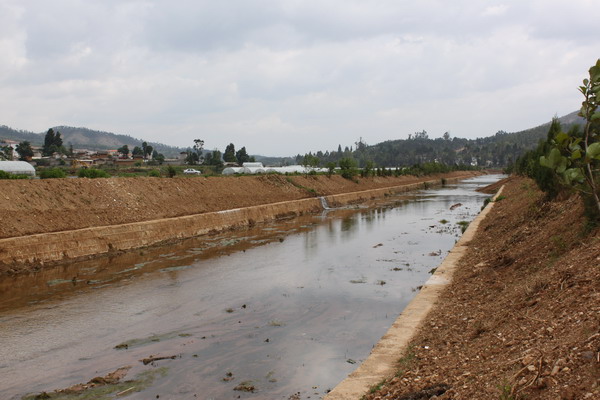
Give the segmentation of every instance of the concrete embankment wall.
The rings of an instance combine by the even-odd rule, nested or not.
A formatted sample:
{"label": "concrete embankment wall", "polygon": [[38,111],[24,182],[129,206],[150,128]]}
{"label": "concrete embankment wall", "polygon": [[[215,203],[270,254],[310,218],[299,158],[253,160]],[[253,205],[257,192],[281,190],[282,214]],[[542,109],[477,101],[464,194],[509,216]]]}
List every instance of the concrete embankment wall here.
{"label": "concrete embankment wall", "polygon": [[[48,264],[129,250],[202,235],[214,231],[219,231],[283,218],[296,216],[323,210],[320,198],[310,198],[214,212],[140,222],[88,228],[10,238],[0,239],[0,264],[10,265],[15,273],[19,271],[19,266]],[[357,203],[399,192],[405,192],[442,183],[439,179],[413,184],[326,196],[328,203],[332,206],[338,206]],[[462,178],[453,178],[446,181],[457,181]]]}

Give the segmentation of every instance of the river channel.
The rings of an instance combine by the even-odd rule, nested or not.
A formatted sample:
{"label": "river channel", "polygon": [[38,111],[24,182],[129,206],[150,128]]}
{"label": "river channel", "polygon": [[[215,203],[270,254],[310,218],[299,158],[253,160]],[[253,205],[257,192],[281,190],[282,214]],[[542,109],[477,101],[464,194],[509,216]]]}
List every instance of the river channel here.
{"label": "river channel", "polygon": [[[61,266],[30,275],[10,278],[0,283],[0,399],[20,399],[23,395],[65,388],[128,366],[127,378],[135,381],[115,389],[109,398],[148,399],[290,399],[321,398],[358,366],[454,245],[461,233],[460,221],[472,221],[488,196],[474,190],[502,178],[498,175],[485,175],[450,185],[389,197],[369,204],[329,210],[320,215],[312,215],[189,240],[173,245],[153,248]],[[153,357],[172,357],[143,364]]]}

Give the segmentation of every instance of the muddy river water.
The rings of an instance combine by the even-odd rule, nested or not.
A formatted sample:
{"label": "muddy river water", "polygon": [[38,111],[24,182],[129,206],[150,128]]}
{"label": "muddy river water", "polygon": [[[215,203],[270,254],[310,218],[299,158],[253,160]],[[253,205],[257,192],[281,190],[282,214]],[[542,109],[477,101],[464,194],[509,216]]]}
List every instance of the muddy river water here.
{"label": "muddy river water", "polygon": [[[126,366],[130,367],[126,378],[138,382],[116,388],[107,398],[112,398],[119,392],[129,399],[257,399],[320,398],[360,364],[461,235],[461,221],[471,221],[480,210],[486,196],[474,190],[498,180],[501,176],[487,175],[439,188],[388,197],[367,206],[355,206],[201,238],[187,240],[181,243],[61,266],[32,275],[8,279],[0,283],[0,399],[18,399],[27,394],[69,387]],[[141,359],[175,356],[143,364]]]}

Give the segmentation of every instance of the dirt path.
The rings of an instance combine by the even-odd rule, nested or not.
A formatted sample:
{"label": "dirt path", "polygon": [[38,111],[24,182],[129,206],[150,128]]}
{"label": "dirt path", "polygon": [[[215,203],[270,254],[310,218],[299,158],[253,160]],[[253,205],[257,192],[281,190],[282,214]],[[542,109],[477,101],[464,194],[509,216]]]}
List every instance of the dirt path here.
{"label": "dirt path", "polygon": [[[0,183],[0,238],[16,237],[41,233],[64,231],[97,226],[105,226],[197,214],[305,198],[395,186],[433,179],[441,179],[442,175],[417,178],[411,176],[358,179],[358,183],[336,176],[298,176],[264,175],[266,176],[169,178],[55,179],[39,180],[5,180]],[[478,173],[462,171],[443,175],[448,178],[473,176]]]}
{"label": "dirt path", "polygon": [[506,184],[503,196],[481,225],[449,287],[445,290],[417,337],[400,360],[398,373],[371,393],[365,399],[595,399],[600,398],[600,230],[586,231],[581,202],[577,197],[547,203],[532,181],[513,177]]}

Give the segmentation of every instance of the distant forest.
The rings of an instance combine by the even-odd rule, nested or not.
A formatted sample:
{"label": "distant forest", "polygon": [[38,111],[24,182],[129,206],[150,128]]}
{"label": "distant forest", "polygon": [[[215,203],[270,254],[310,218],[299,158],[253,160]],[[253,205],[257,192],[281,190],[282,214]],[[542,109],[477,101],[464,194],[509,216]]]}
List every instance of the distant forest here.
{"label": "distant forest", "polygon": [[[442,163],[448,165],[472,165],[492,167],[505,167],[512,164],[521,155],[537,146],[540,140],[545,140],[550,126],[550,122],[524,131],[509,133],[501,131],[490,137],[474,139],[452,138],[449,133],[444,134],[443,138],[430,139],[426,131],[419,132],[409,135],[409,139],[393,140],[387,141],[373,145],[368,145],[360,139],[351,146],[342,149],[341,145],[334,151],[319,151],[308,155],[318,157],[320,166],[324,166],[331,162],[338,163],[340,159],[347,158],[354,159],[362,168],[369,161],[380,167],[403,167],[432,162]],[[583,120],[576,116],[576,111],[559,119],[565,130],[575,124],[583,124]],[[298,154],[295,162],[302,163],[306,155]]]}

